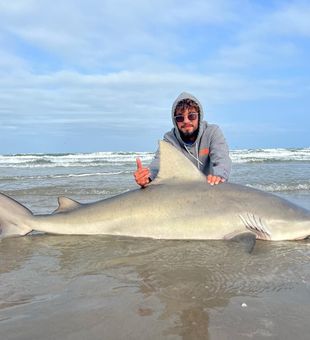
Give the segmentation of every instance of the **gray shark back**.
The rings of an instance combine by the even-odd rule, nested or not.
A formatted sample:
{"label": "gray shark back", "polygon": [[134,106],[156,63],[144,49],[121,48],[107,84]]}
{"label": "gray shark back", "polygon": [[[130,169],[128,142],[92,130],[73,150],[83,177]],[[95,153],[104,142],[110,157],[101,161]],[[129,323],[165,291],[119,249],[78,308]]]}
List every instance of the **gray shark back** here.
{"label": "gray shark back", "polygon": [[[233,239],[245,233],[259,239],[270,240],[283,240],[302,239],[310,236],[310,212],[279,197],[262,191],[231,183],[225,183],[215,186],[210,186],[201,172],[185,157],[171,145],[165,142],[160,142],[160,168],[158,176],[147,188],[134,190],[115,196],[111,198],[88,204],[81,204],[67,198],[59,198],[59,207],[54,214],[48,215],[33,216],[26,208],[12,204],[10,212],[0,218],[3,236],[18,234],[16,226],[21,225],[20,235],[24,235],[31,230],[35,230],[59,234],[102,234],[169,239]],[[1,205],[8,207],[7,196],[0,204],[0,216],[4,210]],[[15,216],[14,223],[10,224],[10,214]]]}

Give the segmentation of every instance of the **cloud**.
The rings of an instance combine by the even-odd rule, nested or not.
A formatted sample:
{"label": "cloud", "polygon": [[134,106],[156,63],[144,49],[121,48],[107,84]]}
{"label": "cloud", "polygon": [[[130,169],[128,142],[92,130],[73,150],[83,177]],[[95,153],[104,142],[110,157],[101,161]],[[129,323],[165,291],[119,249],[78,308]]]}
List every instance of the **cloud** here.
{"label": "cloud", "polygon": [[[89,1],[86,6],[85,1],[68,1],[54,5],[49,1],[43,0],[41,1],[20,1],[18,6],[4,4],[0,16],[1,24],[17,44],[22,41],[24,45],[41,50],[63,60],[64,64],[68,63],[72,66],[81,67],[88,71],[99,68],[103,71],[127,68],[147,64],[154,67],[154,59],[158,60],[160,64],[175,55],[184,53],[184,41],[188,40],[186,34],[188,27],[200,28],[210,25],[215,25],[219,26],[226,22],[235,20],[236,12],[230,1],[207,1],[195,0],[191,3],[174,1],[131,1],[127,0],[109,1]],[[195,40],[195,33],[191,39]]]}
{"label": "cloud", "polygon": [[272,34],[273,35],[286,36],[290,37],[293,36],[304,37],[306,38],[310,36],[310,6],[309,2],[299,1],[292,2],[286,3],[283,7],[273,13],[271,13],[261,25],[260,31],[266,35]]}
{"label": "cloud", "polygon": [[[196,70],[201,66],[207,68],[211,61],[218,69],[223,66],[229,69],[250,67],[261,64],[266,65],[274,60],[286,59],[288,63],[290,58],[298,53],[299,46],[284,39],[288,35],[299,35],[308,36],[310,32],[309,14],[310,6],[305,2],[298,1],[290,2],[281,2],[274,6],[264,7],[250,2],[238,1],[209,1],[195,0],[189,3],[172,0],[145,1],[139,0],[133,2],[128,0],[106,1],[93,0],[86,3],[81,0],[70,0],[60,3],[56,6],[47,0],[37,1],[25,0],[12,3],[1,3],[0,24],[9,35],[10,42],[9,46],[14,50],[14,42],[19,52],[35,71],[41,63],[44,70],[44,61],[28,55],[29,50],[54,60],[53,67],[57,70],[69,68],[92,73],[142,69],[148,71],[160,69],[173,70],[177,59],[177,65],[184,67],[190,66],[191,53],[197,54],[196,62],[191,64]],[[213,34],[223,35],[223,42],[217,51],[212,51]],[[211,57],[199,58],[200,53]],[[282,38],[275,42],[274,36]]]}
{"label": "cloud", "polygon": [[[20,131],[35,129],[39,133],[59,133],[64,130],[107,129],[118,131],[130,130],[132,135],[147,124],[147,129],[167,130],[170,126],[169,112],[172,102],[179,93],[185,90],[194,93],[207,107],[208,114],[219,111],[220,106],[226,113],[232,106],[236,108],[266,102],[272,103],[290,101],[305,104],[309,87],[306,58],[308,45],[302,41],[309,35],[309,5],[305,2],[273,2],[266,4],[259,2],[218,0],[209,1],[197,0],[190,2],[172,0],[132,1],[127,0],[107,1],[91,0],[87,2],[81,0],[60,2],[56,5],[50,1],[21,0],[12,2],[0,2],[0,112],[2,123],[1,129],[8,131],[14,127]],[[230,120],[228,113],[224,118]]]}
{"label": "cloud", "polygon": [[0,82],[0,88],[7,89],[0,93],[2,127],[8,130],[9,126],[14,126],[20,130],[36,131],[41,134],[67,130],[73,131],[99,129],[121,130],[129,132],[138,129],[146,129],[168,130],[171,124],[170,119],[170,110],[173,99],[183,90],[188,90],[198,96],[207,108],[207,115],[212,119],[212,108],[221,105],[231,105],[239,102],[281,97],[287,99],[289,92],[295,90],[295,84],[270,80],[258,81],[254,83],[249,79],[242,77],[219,75],[208,76],[190,73],[143,73],[126,71],[104,75],[86,75],[74,72],[63,71],[47,75],[22,74],[19,78],[13,78],[8,89],[8,79],[2,78]]}
{"label": "cloud", "polygon": [[[239,69],[239,70],[259,67],[268,69],[270,73],[272,69],[286,68],[294,65],[297,60],[301,60],[309,53],[307,46],[299,40],[310,36],[310,5],[302,1],[294,1],[292,2],[279,2],[276,7],[268,11],[262,10],[253,13],[254,7],[248,11],[249,17],[245,20],[231,40],[229,44],[225,40],[225,45],[218,49],[218,53],[214,58],[213,63],[219,67],[224,67],[229,70]],[[246,27],[243,26],[246,22]]]}

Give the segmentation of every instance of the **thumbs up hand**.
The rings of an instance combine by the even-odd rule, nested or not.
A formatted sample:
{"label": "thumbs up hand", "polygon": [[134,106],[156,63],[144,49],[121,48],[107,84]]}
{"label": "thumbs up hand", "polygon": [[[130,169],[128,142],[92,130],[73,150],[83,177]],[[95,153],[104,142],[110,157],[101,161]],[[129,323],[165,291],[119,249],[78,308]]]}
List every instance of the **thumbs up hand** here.
{"label": "thumbs up hand", "polygon": [[141,186],[142,187],[144,187],[150,183],[150,177],[149,179],[150,173],[150,172],[149,168],[143,167],[142,163],[140,158],[137,158],[136,161],[137,166],[137,170],[134,172],[134,176],[137,184]]}

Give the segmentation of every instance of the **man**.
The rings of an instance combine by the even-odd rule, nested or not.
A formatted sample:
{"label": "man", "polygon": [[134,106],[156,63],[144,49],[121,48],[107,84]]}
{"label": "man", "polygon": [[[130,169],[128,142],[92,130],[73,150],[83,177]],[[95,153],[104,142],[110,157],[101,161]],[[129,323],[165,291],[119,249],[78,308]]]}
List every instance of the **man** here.
{"label": "man", "polygon": [[[209,184],[214,185],[224,182],[228,180],[231,168],[231,161],[227,144],[223,135],[220,129],[217,125],[209,124],[203,120],[203,109],[199,100],[189,93],[183,92],[178,97],[173,104],[172,109],[172,115],[173,129],[165,134],[163,139],[173,145],[195,164],[200,171],[205,174]],[[143,167],[140,158],[137,159],[137,169],[134,175],[136,182],[142,187],[147,186],[156,176],[159,170],[159,151],[157,150],[154,160],[151,163],[149,168]]]}

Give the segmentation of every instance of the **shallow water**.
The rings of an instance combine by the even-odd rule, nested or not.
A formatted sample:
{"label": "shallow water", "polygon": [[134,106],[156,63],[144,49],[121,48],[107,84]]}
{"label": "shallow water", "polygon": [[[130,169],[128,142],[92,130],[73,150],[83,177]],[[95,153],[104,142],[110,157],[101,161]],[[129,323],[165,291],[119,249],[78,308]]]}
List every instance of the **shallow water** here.
{"label": "shallow water", "polygon": [[[172,241],[100,236],[56,236],[39,234],[19,238],[5,239],[0,242],[0,339],[9,340],[61,339],[217,339],[221,340],[258,339],[309,339],[310,291],[310,241],[272,242],[258,241],[251,255],[242,244],[223,241]],[[87,155],[16,156],[0,159],[0,190],[20,201],[36,213],[48,213],[57,208],[57,195],[66,195],[84,202],[105,198],[135,187],[132,177],[135,154],[111,154]],[[234,152],[235,161],[231,181],[272,192],[310,209],[310,172],[309,149],[301,150]],[[143,154],[145,163],[151,159],[150,154]],[[284,160],[276,160],[282,151]],[[293,152],[294,158],[286,159]]]}
{"label": "shallow water", "polygon": [[29,237],[3,240],[0,247],[1,270],[0,339],[186,339],[309,339],[310,248],[309,242],[257,242],[254,252],[250,254],[238,243],[219,241],[164,241],[115,237],[93,236],[53,236],[39,235]]}

